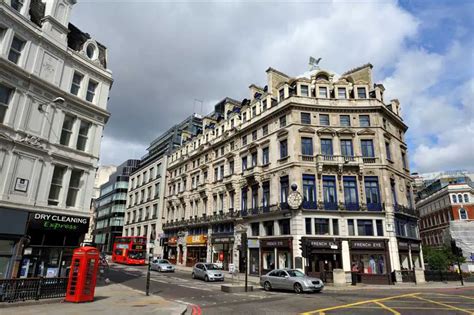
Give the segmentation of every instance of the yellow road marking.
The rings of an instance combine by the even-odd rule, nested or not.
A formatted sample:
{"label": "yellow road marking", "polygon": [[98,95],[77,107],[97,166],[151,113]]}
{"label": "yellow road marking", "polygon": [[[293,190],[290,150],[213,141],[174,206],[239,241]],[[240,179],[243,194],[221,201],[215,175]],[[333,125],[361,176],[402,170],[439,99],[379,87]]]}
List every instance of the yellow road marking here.
{"label": "yellow road marking", "polygon": [[[470,297],[462,295],[455,295],[447,294],[437,293],[435,294],[449,297],[460,297],[462,298],[474,300],[474,297]],[[427,294],[426,292],[425,294]]]}
{"label": "yellow road marking", "polygon": [[411,294],[406,294],[388,297],[384,298],[368,300],[353,303],[342,305],[320,309],[312,311],[301,313],[301,315],[307,315],[319,313],[320,315],[324,313],[322,312],[338,309],[347,308],[351,306],[363,305],[363,304],[379,302],[395,299],[402,297],[413,296],[414,296],[420,293],[409,293]]}
{"label": "yellow road marking", "polygon": [[[450,310],[444,307],[419,307],[401,306],[393,307],[393,308],[398,309],[418,310],[441,310],[450,311]],[[380,307],[378,306],[355,306],[351,307],[346,307],[349,309],[380,309]],[[474,309],[466,309],[470,311],[474,310]]]}
{"label": "yellow road marking", "polygon": [[456,310],[470,314],[472,314],[473,313],[469,311],[464,309],[447,304],[439,302],[424,298],[414,295],[412,297],[417,299],[422,300],[436,304],[444,306],[451,309]]}
{"label": "yellow road marking", "polygon": [[374,302],[374,303],[387,310],[391,312],[395,315],[400,315],[400,313],[393,309],[389,307],[388,307],[381,303],[377,301],[378,302]]}

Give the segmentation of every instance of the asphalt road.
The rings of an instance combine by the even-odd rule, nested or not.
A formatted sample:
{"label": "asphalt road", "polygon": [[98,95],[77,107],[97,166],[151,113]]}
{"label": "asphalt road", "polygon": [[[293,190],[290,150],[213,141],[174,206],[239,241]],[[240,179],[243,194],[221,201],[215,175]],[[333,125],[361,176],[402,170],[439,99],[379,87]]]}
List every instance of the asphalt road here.
{"label": "asphalt road", "polygon": [[[207,283],[203,281],[192,279],[190,273],[181,271],[169,274],[162,274],[152,271],[151,282],[151,293],[159,295],[165,298],[196,306],[202,310],[202,314],[297,314],[301,313],[312,314],[411,314],[421,315],[428,314],[474,314],[474,287],[455,289],[411,290],[407,289],[326,291],[318,294],[302,294],[298,295],[292,292],[266,292],[257,287],[254,292],[229,294],[220,291],[220,283]],[[120,283],[144,292],[146,284],[146,267],[118,266],[114,265],[109,272],[109,278],[114,282]]]}

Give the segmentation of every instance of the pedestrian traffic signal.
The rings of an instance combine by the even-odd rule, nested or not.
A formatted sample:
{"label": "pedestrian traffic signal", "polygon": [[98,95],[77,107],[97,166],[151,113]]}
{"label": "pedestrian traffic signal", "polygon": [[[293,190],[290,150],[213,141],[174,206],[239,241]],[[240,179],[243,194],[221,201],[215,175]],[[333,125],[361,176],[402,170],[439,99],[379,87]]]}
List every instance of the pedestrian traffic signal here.
{"label": "pedestrian traffic signal", "polygon": [[302,253],[302,257],[307,258],[308,254],[307,247],[307,240],[303,238],[302,237],[299,241],[300,247],[300,249]]}

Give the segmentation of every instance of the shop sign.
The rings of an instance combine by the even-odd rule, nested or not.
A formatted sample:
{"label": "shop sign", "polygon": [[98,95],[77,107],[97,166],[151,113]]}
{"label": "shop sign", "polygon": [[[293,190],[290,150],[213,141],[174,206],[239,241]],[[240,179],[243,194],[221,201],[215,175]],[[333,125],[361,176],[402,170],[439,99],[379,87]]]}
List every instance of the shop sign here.
{"label": "shop sign", "polygon": [[407,242],[403,242],[399,241],[398,244],[398,249],[401,250],[408,250],[409,248],[409,244]]}
{"label": "shop sign", "polygon": [[321,248],[332,249],[336,250],[339,249],[339,242],[337,242],[329,240],[315,240],[309,239],[308,241],[308,245],[313,248]]}
{"label": "shop sign", "polygon": [[260,247],[260,243],[258,239],[248,239],[248,248],[258,248]]}
{"label": "shop sign", "polygon": [[276,240],[260,240],[261,242],[261,247],[290,247],[290,241],[287,239],[281,239],[283,240],[278,239]]}
{"label": "shop sign", "polygon": [[219,237],[215,236],[217,237],[212,237],[211,242],[212,240],[212,244],[232,243],[233,243],[235,239],[234,236]]}
{"label": "shop sign", "polygon": [[29,220],[29,228],[33,229],[48,230],[58,231],[65,232],[76,232],[85,233],[88,231],[89,223],[89,218],[78,217],[59,214],[35,213],[30,213]]}
{"label": "shop sign", "polygon": [[189,245],[199,245],[206,244],[207,242],[207,235],[191,235],[186,237],[186,244]]}
{"label": "shop sign", "polygon": [[170,237],[168,240],[168,245],[176,245],[177,243],[177,237]]}
{"label": "shop sign", "polygon": [[351,248],[354,249],[367,249],[372,250],[381,249],[385,249],[385,244],[384,242],[376,241],[364,241],[360,240],[362,241],[351,241]]}

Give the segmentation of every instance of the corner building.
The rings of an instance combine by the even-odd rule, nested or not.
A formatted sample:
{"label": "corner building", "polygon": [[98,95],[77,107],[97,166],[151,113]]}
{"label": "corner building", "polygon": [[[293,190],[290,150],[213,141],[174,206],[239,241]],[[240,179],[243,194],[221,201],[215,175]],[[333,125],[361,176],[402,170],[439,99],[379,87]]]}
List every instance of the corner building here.
{"label": "corner building", "polygon": [[[204,132],[190,139],[170,155],[168,163],[166,196],[163,229],[169,239],[165,254],[178,264],[191,266],[198,261],[221,262],[226,270],[232,263],[242,272],[244,254],[240,246],[242,231],[248,235],[248,269],[250,274],[261,275],[274,268],[304,268],[307,273],[321,277],[328,282],[333,281],[333,269],[343,269],[348,283],[351,279],[351,269],[358,268],[358,281],[368,283],[388,283],[413,279],[402,270],[401,261],[406,255],[418,269],[423,267],[417,224],[418,220],[413,209],[412,185],[407,160],[407,149],[404,138],[407,128],[400,115],[400,106],[398,100],[384,101],[384,86],[372,82],[372,65],[368,64],[347,72],[339,77],[328,71],[317,69],[295,79],[270,67],[267,71],[267,86],[250,85],[250,98],[240,102],[227,98],[216,105],[214,111],[203,118]],[[299,210],[290,210],[286,201],[294,182],[304,199]],[[308,256],[302,257],[300,239],[308,244]]]}

